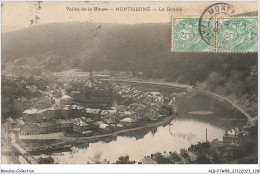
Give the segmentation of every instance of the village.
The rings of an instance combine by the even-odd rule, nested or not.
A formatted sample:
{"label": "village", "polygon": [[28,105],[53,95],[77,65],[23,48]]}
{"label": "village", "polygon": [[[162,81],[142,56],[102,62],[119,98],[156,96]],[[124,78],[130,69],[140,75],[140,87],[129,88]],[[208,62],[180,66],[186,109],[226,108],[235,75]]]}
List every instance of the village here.
{"label": "village", "polygon": [[[173,101],[168,98],[163,96],[160,92],[144,92],[128,85],[121,85],[110,83],[95,82],[92,75],[87,80],[83,81],[83,88],[75,90],[72,85],[68,82],[64,84],[62,93],[65,95],[59,97],[55,96],[49,97],[48,107],[40,109],[33,108],[29,108],[23,111],[21,117],[13,120],[11,117],[7,118],[7,132],[14,132],[20,136],[26,136],[42,134],[48,134],[58,132],[64,132],[64,136],[71,136],[75,137],[82,136],[87,136],[110,133],[129,128],[138,127],[142,126],[148,123],[155,122],[169,116],[178,113]],[[101,102],[92,102],[84,103],[83,93],[89,95],[91,92],[92,98],[99,98]],[[29,90],[37,91],[37,87],[33,86],[25,86]],[[116,100],[117,104],[113,104]],[[111,94],[112,91],[113,97]]]}
{"label": "village", "polygon": [[[6,122],[3,126],[3,130],[2,145],[8,146],[8,142],[15,138],[18,143],[23,139],[29,139],[32,137],[47,137],[55,138],[56,133],[61,133],[63,137],[78,138],[98,137],[102,139],[102,135],[106,136],[113,133],[146,127],[155,123],[169,124],[169,117],[173,118],[178,115],[178,111],[175,99],[172,95],[166,96],[157,91],[148,92],[126,83],[118,83],[106,79],[113,78],[123,79],[132,78],[126,73],[116,73],[112,78],[105,73],[97,74],[94,79],[92,72],[86,79],[86,73],[76,72],[74,77],[67,78],[67,75],[62,75],[58,74],[48,80],[36,79],[34,83],[28,85],[25,79],[16,80],[15,87],[23,91],[19,98],[12,97],[14,101],[14,106],[19,112],[14,113],[17,117],[7,117]],[[138,162],[134,163],[143,164],[165,164],[204,163],[222,163],[228,162],[227,159],[233,159],[239,157],[238,153],[245,154],[244,145],[243,143],[250,135],[252,127],[255,127],[255,120],[251,124],[247,124],[243,129],[239,129],[227,130],[223,136],[223,140],[214,140],[209,142],[205,136],[205,142],[192,145],[187,149],[181,149],[180,153],[169,151],[159,152],[146,156]],[[55,146],[45,146],[49,148],[42,148],[44,151],[58,148]],[[4,77],[8,82],[13,81],[17,77]],[[72,144],[62,145],[63,149],[72,147]],[[100,163],[108,163],[108,161],[104,161]],[[26,145],[22,142],[21,146]],[[107,80],[98,80],[100,78]],[[234,151],[237,156],[234,156]]]}

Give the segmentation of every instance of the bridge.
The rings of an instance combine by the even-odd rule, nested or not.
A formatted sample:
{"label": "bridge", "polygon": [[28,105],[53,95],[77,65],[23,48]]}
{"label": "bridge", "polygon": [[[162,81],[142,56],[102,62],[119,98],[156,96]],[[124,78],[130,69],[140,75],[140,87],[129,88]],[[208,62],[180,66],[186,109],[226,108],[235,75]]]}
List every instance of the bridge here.
{"label": "bridge", "polygon": [[176,83],[168,82],[158,82],[148,81],[132,80],[114,79],[101,79],[104,81],[111,81],[124,82],[133,83],[146,84],[159,86],[166,87],[170,87],[186,89],[191,89],[199,91],[209,95],[215,96],[217,98],[221,100],[223,100],[229,103],[242,113],[247,117],[249,121],[252,119],[251,115],[246,112],[243,108],[234,102],[227,98],[211,92],[200,88],[189,85]]}
{"label": "bridge", "polygon": [[37,161],[23,148],[17,143],[16,142],[15,137],[16,135],[12,133],[11,136],[11,144],[14,149],[22,156],[25,160],[26,161],[30,164],[37,164]]}

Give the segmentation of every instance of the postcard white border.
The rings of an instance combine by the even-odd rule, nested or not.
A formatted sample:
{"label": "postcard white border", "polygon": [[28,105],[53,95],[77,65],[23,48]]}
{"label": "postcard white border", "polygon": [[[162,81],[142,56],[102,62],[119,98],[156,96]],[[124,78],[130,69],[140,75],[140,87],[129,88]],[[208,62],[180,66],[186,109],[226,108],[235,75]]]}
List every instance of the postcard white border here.
{"label": "postcard white border", "polygon": [[[218,165],[210,164],[201,165],[197,164],[184,164],[180,165],[176,164],[168,165],[112,165],[114,164],[106,165],[95,165],[93,164],[89,165],[61,164],[55,165],[53,164],[49,165],[45,164],[33,165],[32,164],[28,165],[21,164],[11,165],[12,164],[5,165],[0,165],[0,170],[7,170],[18,171],[10,173],[23,173],[22,170],[34,170],[34,173],[64,173],[62,174],[69,173],[109,173],[113,174],[118,173],[179,173],[177,174],[192,173],[198,174],[209,173],[209,169],[228,169],[232,172],[232,169],[259,169],[259,161],[260,157],[259,148],[258,149],[258,164],[249,164],[245,165],[235,164],[234,165],[228,164],[216,164]],[[260,57],[258,53],[258,92],[260,89],[259,85],[260,83],[259,70],[260,64],[259,57]],[[201,0],[174,0],[177,1],[184,1],[188,2],[193,1],[203,1]],[[171,0],[141,0],[144,1],[173,1]],[[258,3],[258,20],[260,16],[259,12],[260,8],[260,3]],[[65,1],[63,0],[44,0],[47,1]],[[125,1],[123,0],[105,0],[108,1]],[[260,36],[258,33],[258,43],[260,43]],[[260,105],[258,101],[258,110],[259,112]],[[12,1],[10,0],[4,0],[0,2]],[[240,1],[242,0],[231,0],[236,2]],[[260,50],[260,44],[258,44],[258,50]],[[260,96],[259,91],[258,93],[258,100]],[[258,28],[260,28],[260,25],[258,21]],[[136,0],[126,0],[129,1],[138,1]],[[260,132],[258,128],[258,137]],[[105,1],[103,0],[95,0],[97,1]],[[25,1],[23,0],[15,0],[18,1]],[[205,0],[208,1],[215,1],[213,0]],[[259,142],[257,147],[260,147]],[[83,0],[76,0],[79,1],[85,1]],[[93,2],[94,0],[88,0]],[[218,0],[223,2],[224,0]],[[226,0],[226,2],[230,1],[230,0]],[[250,0],[255,2],[256,0]],[[0,58],[1,56],[1,50],[0,52]],[[0,164],[1,164],[1,157],[0,159]],[[34,1],[32,0],[26,0],[29,1]],[[1,14],[1,7],[0,12]],[[1,39],[0,44],[1,46]],[[1,17],[0,20],[1,23]],[[1,33],[1,27],[0,30]],[[0,68],[1,71],[1,65]]]}

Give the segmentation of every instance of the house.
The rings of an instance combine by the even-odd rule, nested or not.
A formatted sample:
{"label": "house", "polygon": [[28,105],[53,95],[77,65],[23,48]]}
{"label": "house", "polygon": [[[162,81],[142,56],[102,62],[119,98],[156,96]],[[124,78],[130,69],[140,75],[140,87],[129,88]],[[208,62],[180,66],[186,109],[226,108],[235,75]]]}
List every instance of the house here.
{"label": "house", "polygon": [[107,124],[99,122],[99,127],[98,128],[99,132],[104,133],[111,133],[112,131],[111,127]]}
{"label": "house", "polygon": [[21,127],[20,131],[20,135],[33,135],[40,134],[40,130],[38,124],[36,123],[32,123],[34,124],[26,124]]}
{"label": "house", "polygon": [[92,120],[96,121],[100,120],[100,112],[101,110],[100,109],[86,108],[85,109],[85,113],[87,118],[91,118]]}
{"label": "house", "polygon": [[81,134],[85,136],[89,136],[93,135],[93,131],[89,130],[85,131],[84,130]]}
{"label": "house", "polygon": [[131,116],[132,113],[129,111],[125,111],[124,114],[128,116]]}
{"label": "house", "polygon": [[60,102],[61,105],[71,105],[73,102],[73,98],[67,95],[63,95],[65,96],[61,97]]}
{"label": "house", "polygon": [[119,112],[115,115],[117,115],[119,119],[124,119],[122,118],[130,117],[130,115],[126,115],[125,112]]}
{"label": "house", "polygon": [[39,133],[41,134],[45,134],[52,133],[56,132],[56,123],[54,122],[40,122],[42,123],[38,123],[39,129]]}
{"label": "house", "polygon": [[148,114],[150,116],[157,117],[159,115],[158,108],[154,107],[151,107],[147,109],[146,114]]}
{"label": "house", "polygon": [[20,119],[16,119],[16,122],[18,123],[18,127],[19,125],[20,127],[25,125],[25,123],[22,118],[18,118]]}
{"label": "house", "polygon": [[79,95],[81,93],[78,91],[71,91],[71,95]]}
{"label": "house", "polygon": [[81,119],[80,120],[80,121],[73,123],[73,131],[74,131],[81,134],[81,133],[89,130],[90,126],[90,125],[86,123],[86,122]]}
{"label": "house", "polygon": [[117,130],[121,130],[125,127],[123,125],[119,123],[120,124],[116,124],[116,126]]}
{"label": "house", "polygon": [[55,105],[47,109],[46,113],[43,114],[50,115],[51,115],[56,118],[61,118],[62,116],[62,108],[64,108],[60,105]]}
{"label": "house", "polygon": [[111,109],[113,110],[108,110],[109,114],[113,114],[112,115],[117,113],[117,110],[115,109]]}
{"label": "house", "polygon": [[225,144],[238,143],[239,137],[240,139],[243,135],[241,131],[237,128],[235,129],[233,129],[229,131],[226,131],[224,135],[223,136],[223,144]]}
{"label": "house", "polygon": [[59,119],[56,121],[56,131],[58,132],[71,131],[73,127],[73,123],[69,120]]}
{"label": "house", "polygon": [[57,109],[56,107],[51,107],[46,109],[45,108],[45,112],[44,110],[42,114],[43,115],[49,118],[58,118],[62,116],[61,113],[61,109]]}
{"label": "house", "polygon": [[73,118],[78,117],[86,116],[85,115],[85,108],[81,106],[77,105],[72,105],[71,110],[71,114]]}
{"label": "house", "polygon": [[106,116],[110,114],[110,110],[102,110],[100,113],[101,116]]}
{"label": "house", "polygon": [[150,116],[149,112],[148,112],[150,108],[149,107],[145,107],[147,108],[140,109],[135,113],[137,114],[135,114],[140,123],[143,124],[147,122],[149,116]]}
{"label": "house", "polygon": [[67,120],[71,119],[72,113],[72,106],[70,105],[68,105],[64,107],[61,111],[62,117],[63,119]]}
{"label": "house", "polygon": [[121,120],[120,119],[120,124],[121,124],[126,127],[130,127],[135,126],[137,125],[138,121],[137,119],[129,118],[131,117],[127,117],[125,118]]}
{"label": "house", "polygon": [[109,114],[109,111],[107,110],[102,110],[100,113],[101,116],[105,116]]}
{"label": "house", "polygon": [[116,123],[115,119],[109,118],[108,119],[104,119],[104,122],[107,124],[112,125],[110,124],[115,124]]}
{"label": "house", "polygon": [[130,106],[130,110],[134,111],[145,108],[145,105],[137,103],[134,103],[130,104],[129,108]]}
{"label": "house", "polygon": [[155,103],[159,102],[163,102],[164,101],[163,96],[160,92],[147,92],[146,94],[145,92],[146,99],[151,102],[157,102]]}
{"label": "house", "polygon": [[7,126],[8,124],[7,129],[10,131],[16,128],[18,124],[17,121],[14,120],[10,117],[8,117],[7,120]]}
{"label": "house", "polygon": [[92,123],[94,121],[90,118],[87,118],[83,116],[84,117],[80,117],[80,119],[81,119],[87,123]]}

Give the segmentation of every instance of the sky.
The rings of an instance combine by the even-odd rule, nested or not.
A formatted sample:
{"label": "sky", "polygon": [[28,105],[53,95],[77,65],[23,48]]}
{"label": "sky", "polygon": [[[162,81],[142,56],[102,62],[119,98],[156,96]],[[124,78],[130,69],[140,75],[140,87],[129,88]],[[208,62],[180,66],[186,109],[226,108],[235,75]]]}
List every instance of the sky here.
{"label": "sky", "polygon": [[[127,24],[152,23],[166,23],[171,21],[171,17],[192,17],[199,18],[200,16],[207,7],[215,3],[211,1],[205,2],[70,2],[65,2],[2,2],[2,32],[4,33],[23,29],[49,23],[66,22],[93,22],[104,23]],[[257,2],[227,2],[235,8],[235,14],[257,11]],[[140,11],[115,11],[116,7],[150,7],[150,9],[157,9],[148,12]],[[66,7],[83,8],[92,8],[97,7],[102,8],[115,9],[114,10],[94,12],[92,11],[68,11]],[[183,9],[180,11],[167,11],[167,7],[174,9]]]}

